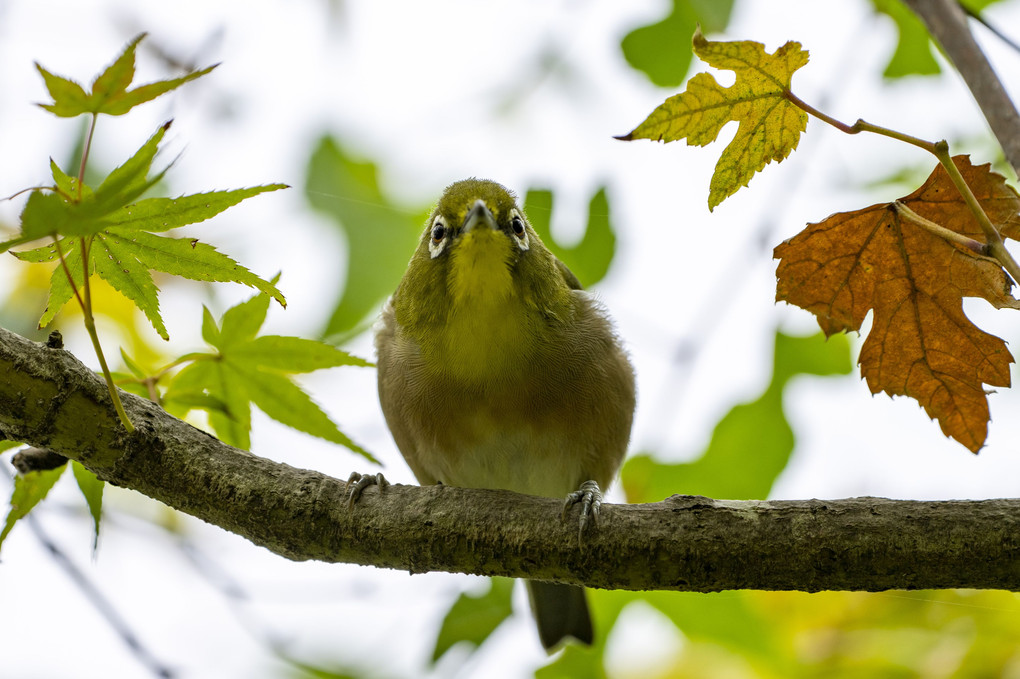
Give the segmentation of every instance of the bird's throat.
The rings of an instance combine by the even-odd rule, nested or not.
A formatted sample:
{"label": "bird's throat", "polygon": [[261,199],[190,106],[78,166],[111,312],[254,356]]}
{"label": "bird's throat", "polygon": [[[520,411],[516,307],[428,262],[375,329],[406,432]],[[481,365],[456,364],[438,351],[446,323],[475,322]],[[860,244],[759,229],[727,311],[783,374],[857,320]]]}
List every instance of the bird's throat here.
{"label": "bird's throat", "polygon": [[448,282],[451,295],[450,313],[443,331],[443,350],[449,358],[444,364],[463,380],[487,380],[507,370],[508,366],[519,360],[519,352],[530,345],[523,316],[524,306],[515,287],[510,264],[511,255],[505,235],[496,231],[486,229],[468,233],[453,252]]}
{"label": "bird's throat", "polygon": [[509,263],[511,253],[505,234],[489,229],[477,229],[465,235],[452,253],[451,268],[448,281],[453,303],[469,313],[478,313],[482,315],[499,310],[515,292]]}

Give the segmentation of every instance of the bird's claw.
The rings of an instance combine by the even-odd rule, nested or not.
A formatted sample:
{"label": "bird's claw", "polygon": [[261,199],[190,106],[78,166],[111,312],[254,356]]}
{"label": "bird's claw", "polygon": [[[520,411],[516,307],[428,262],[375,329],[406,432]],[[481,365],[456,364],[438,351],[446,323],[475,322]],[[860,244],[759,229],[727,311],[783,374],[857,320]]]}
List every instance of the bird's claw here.
{"label": "bird's claw", "polygon": [[362,474],[358,472],[352,472],[347,481],[347,493],[348,507],[353,508],[354,504],[359,500],[364,489],[373,485],[377,486],[381,489],[389,485],[383,474],[379,473],[373,475],[369,474]]}
{"label": "bird's claw", "polygon": [[568,494],[564,503],[562,517],[565,519],[570,508],[575,504],[581,504],[578,531],[578,542],[583,545],[584,535],[590,522],[597,526],[599,513],[603,498],[599,485],[593,479],[583,482],[579,489]]}

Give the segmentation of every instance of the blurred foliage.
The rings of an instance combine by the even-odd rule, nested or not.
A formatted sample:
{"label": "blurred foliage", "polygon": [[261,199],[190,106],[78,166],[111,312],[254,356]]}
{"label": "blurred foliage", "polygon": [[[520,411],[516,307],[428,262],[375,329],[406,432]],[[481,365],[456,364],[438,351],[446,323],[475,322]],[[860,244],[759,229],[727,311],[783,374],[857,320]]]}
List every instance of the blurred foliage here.
{"label": "blurred foliage", "polygon": [[[598,635],[595,648],[568,647],[535,675],[539,677],[605,677],[603,658],[619,614],[637,601],[651,606],[679,628],[682,638],[673,659],[648,673],[646,668],[613,676],[628,677],[965,677],[1020,676],[1020,601],[1014,593],[987,591],[859,593],[726,592],[715,594],[657,592],[593,591],[590,597]],[[646,454],[633,458],[624,468],[623,483],[629,501],[656,500],[680,491],[732,498],[766,496],[793,452],[794,436],[783,409],[783,390],[793,376],[846,374],[850,368],[845,336],[837,335],[824,344],[819,337],[796,338],[777,333],[772,381],[758,400],[736,406],[716,425],[710,444],[696,461],[667,465]],[[352,156],[337,139],[323,136],[310,156],[305,192],[311,205],[333,221],[346,240],[347,258],[342,290],[325,328],[325,335],[346,336],[365,327],[378,305],[397,287],[427,213],[400,205],[380,187],[378,165]],[[678,87],[691,66],[691,36],[699,22],[705,33],[724,30],[730,18],[733,0],[675,0],[664,19],[629,31],[620,43],[626,61],[660,87]],[[575,246],[561,246],[550,234],[553,194],[540,188],[527,193],[525,210],[541,237],[587,286],[604,277],[616,248],[605,189],[592,196],[585,235]],[[481,644],[509,613],[512,581],[497,579],[485,595],[460,595],[444,619],[437,637],[434,660],[458,643]],[[126,298],[99,280],[93,289],[96,307],[139,365],[156,367],[166,361],[143,317]],[[939,72],[926,32],[898,0],[871,0],[876,10],[894,20],[900,39],[884,74],[888,78]],[[44,303],[50,274],[39,267],[18,267],[18,277],[0,302],[0,326],[42,340],[31,319]],[[373,671],[352,671],[339,665],[316,666],[290,661],[288,676],[336,678],[378,675],[388,658],[372,658]],[[101,511],[91,478],[78,479],[93,518]],[[23,493],[42,497],[62,470],[55,470]],[[69,304],[57,319],[80,321],[80,309]],[[342,656],[366,660],[361,650],[352,647]],[[976,11],[992,3],[978,0],[963,3]],[[136,382],[125,386],[145,396],[145,388]],[[0,441],[0,453],[19,444]]]}
{"label": "blurred foliage", "polygon": [[[876,11],[889,17],[894,23],[898,34],[896,47],[883,73],[884,78],[894,79],[915,75],[936,75],[942,72],[932,50],[934,45],[922,21],[900,0],[871,0]],[[978,15],[983,9],[1000,0],[967,0],[961,3],[968,10]]]}
{"label": "blurred foliage", "polygon": [[671,660],[656,667],[654,673],[638,660],[640,671],[613,674],[621,679],[653,676],[689,678],[712,677],[782,679],[806,678],[1013,677],[1020,675],[1020,652],[1015,641],[1020,633],[1020,597],[1012,592],[960,590],[868,593],[860,592],[827,592],[812,594],[797,592],[731,591],[712,593],[598,591],[590,592],[597,630],[602,630],[593,649],[572,646],[535,674],[541,679],[607,676],[602,660],[617,619],[624,609],[638,602],[650,605],[676,626],[682,636]]}
{"label": "blurred foliage", "polygon": [[[379,167],[371,160],[355,158],[336,137],[326,136],[319,140],[308,164],[305,194],[312,207],[328,216],[346,239],[346,272],[340,297],[323,332],[324,337],[341,340],[363,330],[381,304],[396,289],[414,249],[430,209],[409,210],[384,193],[379,181]],[[551,234],[550,223],[554,198],[551,190],[537,189],[527,191],[524,208],[531,223],[549,248],[569,266],[584,286],[594,284],[604,276],[615,252],[616,238],[610,223],[610,208],[605,188],[599,188],[590,201],[586,232],[581,241],[572,246],[560,244]]]}
{"label": "blurred foliage", "polygon": [[511,595],[515,580],[507,578],[489,578],[489,590],[481,594],[461,593],[444,618],[437,639],[432,658],[433,664],[457,643],[463,642],[476,647],[480,646],[491,634],[511,613]]}
{"label": "blurred foliage", "polygon": [[529,189],[526,194],[524,208],[528,220],[550,251],[567,265],[585,288],[598,283],[606,274],[616,250],[616,237],[610,222],[610,207],[605,187],[600,187],[590,200],[586,229],[581,240],[572,246],[561,244],[551,233],[551,218],[554,200],[553,192],[546,189]]}
{"label": "blurred foliage", "polygon": [[[796,337],[776,332],[773,377],[763,395],[751,403],[737,405],[721,419],[705,452],[693,463],[665,464],[646,454],[631,458],[624,467],[622,481],[629,503],[657,501],[676,493],[694,493],[729,499],[764,498],[788,462],[794,446],[794,435],[783,410],[783,393],[790,380],[799,375],[831,376],[849,374],[852,366],[848,339],[845,335]],[[732,592],[714,595],[666,592],[636,592],[593,590],[589,594],[596,630],[596,644],[590,649],[572,645],[535,675],[541,679],[607,676],[603,663],[606,645],[619,615],[631,602],[644,601],[662,613],[688,638],[709,640],[743,656],[768,657],[787,642],[778,637],[770,620],[759,608],[752,593]],[[510,609],[510,587],[495,587],[482,597],[461,595],[444,619],[435,657],[439,657],[454,641],[463,640],[481,644]],[[455,622],[458,613],[466,618]],[[449,630],[460,630],[457,636]]]}
{"label": "blurred foliage", "polygon": [[67,465],[62,465],[54,469],[30,472],[16,476],[8,510],[3,527],[0,531],[0,547],[18,521],[26,516],[34,506],[44,499],[65,469]]}
{"label": "blurred foliage", "polygon": [[424,210],[408,210],[385,195],[379,183],[378,168],[374,162],[354,158],[335,137],[325,136],[320,139],[312,153],[308,164],[305,194],[312,207],[328,216],[345,237],[347,249],[346,264],[341,295],[322,334],[329,338],[346,337],[363,326],[382,301],[395,290],[411,256],[428,213]]}
{"label": "blurred foliage", "polygon": [[932,52],[930,39],[927,31],[920,19],[899,0],[871,0],[876,11],[886,15],[894,22],[898,34],[896,47],[883,73],[884,78],[900,78],[911,75],[938,75],[941,69]]}
{"label": "blurred foliage", "polygon": [[733,407],[716,425],[706,451],[692,462],[672,464],[658,461],[647,452],[630,457],[623,468],[622,483],[628,502],[654,502],[673,494],[697,494],[726,499],[765,499],[778,476],[787,465],[795,443],[794,435],[784,411],[783,393],[791,378],[801,374],[823,376],[849,374],[852,368],[848,338],[842,334],[831,336],[827,342],[821,333],[806,337],[795,337],[776,332],[772,380],[764,393],[754,401]]}
{"label": "blurred foliage", "polygon": [[625,59],[633,68],[642,72],[657,86],[672,88],[678,87],[684,82],[692,60],[691,37],[700,24],[703,33],[719,32],[725,29],[729,22],[734,0],[673,0],[670,14],[660,21],[631,30],[620,42]]}
{"label": "blurred foliage", "polygon": [[94,555],[98,547],[102,509],[103,494],[105,486],[105,482],[98,478],[94,473],[87,469],[78,462],[71,460],[71,466],[74,478],[86,502],[93,524],[93,540],[92,547]]}

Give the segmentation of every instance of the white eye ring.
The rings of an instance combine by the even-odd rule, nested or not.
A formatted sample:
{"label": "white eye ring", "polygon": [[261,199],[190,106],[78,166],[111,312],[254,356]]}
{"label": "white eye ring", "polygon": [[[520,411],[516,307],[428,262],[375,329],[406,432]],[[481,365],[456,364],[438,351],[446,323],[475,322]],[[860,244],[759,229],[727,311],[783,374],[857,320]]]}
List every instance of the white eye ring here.
{"label": "white eye ring", "polygon": [[523,251],[529,250],[529,237],[525,220],[516,208],[510,211],[511,221],[511,229],[518,247]]}
{"label": "white eye ring", "polygon": [[428,233],[430,254],[433,259],[440,255],[444,250],[446,245],[449,240],[449,231],[442,217],[437,216],[432,225]]}

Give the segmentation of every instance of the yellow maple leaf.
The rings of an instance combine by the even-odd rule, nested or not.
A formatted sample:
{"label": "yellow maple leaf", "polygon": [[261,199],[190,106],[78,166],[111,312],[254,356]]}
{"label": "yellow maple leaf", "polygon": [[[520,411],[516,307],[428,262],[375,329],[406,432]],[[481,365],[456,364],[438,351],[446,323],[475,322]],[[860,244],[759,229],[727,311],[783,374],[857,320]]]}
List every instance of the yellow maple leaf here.
{"label": "yellow maple leaf", "polygon": [[714,67],[735,72],[737,81],[730,87],[722,87],[710,73],[700,73],[691,78],[685,91],[666,100],[629,134],[617,138],[622,140],[649,139],[668,142],[686,138],[689,145],[703,146],[713,142],[724,125],[731,121],[739,121],[737,134],[721,155],[710,183],[709,210],[750,182],[751,177],[768,163],[785,159],[796,146],[807,124],[807,114],[786,98],[794,72],[808,62],[808,53],[796,42],[788,42],[772,54],[767,54],[762,43],[750,41],[718,42],[706,40],[699,30],[693,35],[693,50],[700,58]]}
{"label": "yellow maple leaf", "polygon": [[[850,212],[838,213],[811,225],[774,249],[774,256],[781,261],[777,269],[777,298],[813,312],[826,334],[859,330],[868,312],[873,310],[873,325],[857,359],[871,391],[913,397],[946,433],[976,453],[984,444],[990,414],[984,385],[1009,386],[1011,356],[1004,341],[977,328],[963,312],[963,297],[981,297],[997,308],[1020,308],[1010,293],[1012,283],[998,263],[976,254],[902,217],[891,202]],[[922,217],[960,235],[983,242],[983,231],[941,164],[918,190],[898,201]],[[974,166],[965,155],[952,159],[990,219],[1008,239],[1020,237],[1020,196],[986,165]]]}

